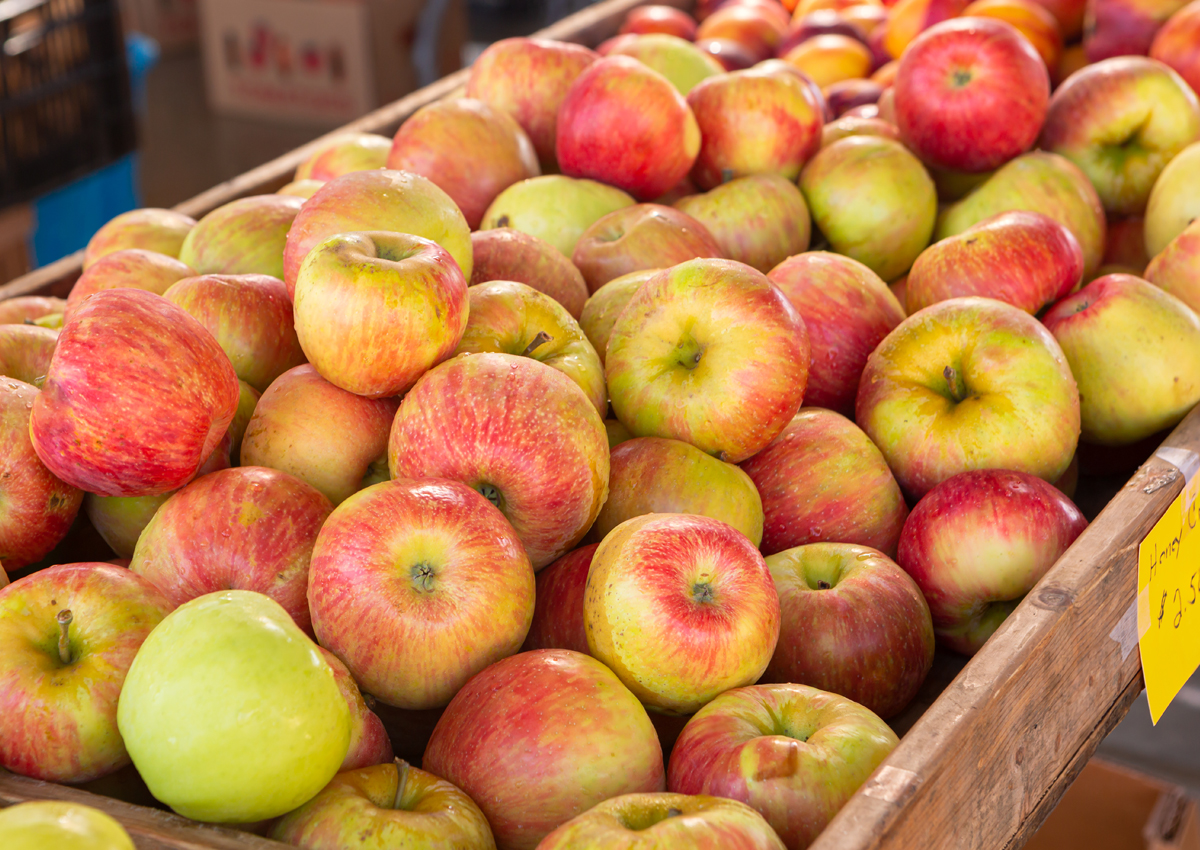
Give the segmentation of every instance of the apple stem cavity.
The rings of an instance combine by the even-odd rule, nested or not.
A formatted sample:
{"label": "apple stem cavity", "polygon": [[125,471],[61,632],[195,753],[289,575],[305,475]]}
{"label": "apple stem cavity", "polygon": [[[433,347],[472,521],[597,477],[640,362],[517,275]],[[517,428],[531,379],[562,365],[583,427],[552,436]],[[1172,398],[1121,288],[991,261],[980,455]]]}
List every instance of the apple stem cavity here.
{"label": "apple stem cavity", "polygon": [[552,340],[552,337],[543,331],[539,331],[522,353],[522,356],[528,356],[534,351],[542,345]]}
{"label": "apple stem cavity", "polygon": [[421,592],[429,593],[434,590],[436,574],[432,566],[425,562],[421,562],[412,566],[410,573],[414,587]]}
{"label": "apple stem cavity", "polygon": [[73,613],[68,609],[62,609],[56,616],[56,620],[59,625],[60,633],[58,641],[58,651],[60,659],[63,664],[70,664],[72,659],[69,644],[69,628],[73,620]]}
{"label": "apple stem cavity", "polygon": [[406,788],[410,766],[404,759],[396,758],[395,762],[397,769],[397,786],[392,809],[398,810],[402,809],[402,801]]}
{"label": "apple stem cavity", "polygon": [[827,581],[823,579],[817,581],[817,589],[822,590],[831,589],[832,585]]}
{"label": "apple stem cavity", "polygon": [[502,496],[499,490],[495,486],[488,484],[481,484],[476,488],[478,492],[498,509],[502,509]]}
{"label": "apple stem cavity", "polygon": [[967,394],[966,388],[958,371],[951,366],[947,366],[944,370],[943,374],[947,383],[949,392],[952,398],[956,402],[961,402],[966,398]]}
{"label": "apple stem cavity", "polygon": [[693,601],[697,604],[713,604],[715,597],[715,593],[712,585],[708,582],[697,582],[692,587],[692,591]]}

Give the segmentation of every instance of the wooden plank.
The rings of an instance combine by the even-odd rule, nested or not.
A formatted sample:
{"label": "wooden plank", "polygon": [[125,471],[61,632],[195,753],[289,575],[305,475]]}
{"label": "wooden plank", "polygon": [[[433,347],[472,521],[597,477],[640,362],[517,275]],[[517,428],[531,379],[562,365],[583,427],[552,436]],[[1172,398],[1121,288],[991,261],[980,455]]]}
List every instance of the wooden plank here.
{"label": "wooden plank", "polygon": [[[1113,632],[1135,600],[1138,544],[1184,486],[1183,475],[1168,463],[1153,457],[1142,466],[999,630],[912,728],[895,751],[813,845],[813,850],[873,850],[877,848],[998,848],[1019,846],[1049,811],[1101,738],[1127,711],[1140,689],[1140,658],[1135,645],[1123,644]],[[1163,444],[1200,451],[1200,409],[1195,409]]]}

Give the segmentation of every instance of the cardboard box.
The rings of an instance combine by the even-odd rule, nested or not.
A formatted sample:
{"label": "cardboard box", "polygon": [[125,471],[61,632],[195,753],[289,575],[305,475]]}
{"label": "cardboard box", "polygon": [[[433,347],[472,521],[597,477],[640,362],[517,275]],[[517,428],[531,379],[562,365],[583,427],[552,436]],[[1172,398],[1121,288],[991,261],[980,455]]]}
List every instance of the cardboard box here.
{"label": "cardboard box", "polygon": [[208,100],[214,111],[324,126],[342,124],[459,68],[467,28],[463,0],[211,0],[200,0],[201,38]]}
{"label": "cardboard box", "polygon": [[162,52],[167,55],[184,52],[198,46],[199,20],[196,0],[120,0],[120,4],[123,26],[126,31],[141,32],[157,41]]}
{"label": "cardboard box", "polygon": [[1027,850],[1200,850],[1200,820],[1196,803],[1175,786],[1099,759],[1093,759],[1085,768],[1043,825],[1025,846]]}

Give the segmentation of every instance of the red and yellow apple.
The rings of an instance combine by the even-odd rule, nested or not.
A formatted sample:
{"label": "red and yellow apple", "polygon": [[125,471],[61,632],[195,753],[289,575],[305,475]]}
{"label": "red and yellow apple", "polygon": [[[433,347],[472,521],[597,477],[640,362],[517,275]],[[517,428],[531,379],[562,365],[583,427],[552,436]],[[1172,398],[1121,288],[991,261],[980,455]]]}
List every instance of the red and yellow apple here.
{"label": "red and yellow apple", "polygon": [[197,273],[186,264],[170,256],[142,249],[124,249],[106,254],[95,261],[83,272],[70,291],[64,310],[64,321],[68,319],[83,300],[98,291],[119,288],[130,288],[139,289],[162,295],[178,280],[192,276]]}
{"label": "red and yellow apple", "polygon": [[473,286],[494,280],[514,281],[526,284],[552,298],[564,307],[572,317],[579,319],[588,295],[588,289],[582,275],[570,260],[548,243],[537,237],[512,228],[505,227],[478,231],[470,234],[474,259],[472,276],[468,283]]}
{"label": "red and yellow apple", "polygon": [[46,376],[57,343],[58,331],[31,324],[0,325],[0,376],[13,378],[20,382],[35,386]]}
{"label": "red and yellow apple", "polygon": [[102,257],[110,253],[127,249],[142,249],[177,258],[187,235],[197,222],[189,216],[172,210],[152,208],[142,208],[123,213],[110,220],[93,235],[85,249],[82,266],[85,270]]}
{"label": "red and yellow apple", "polygon": [[580,326],[594,346],[602,365],[605,363],[608,342],[617,319],[633,296],[642,285],[658,273],[661,269],[648,269],[624,275],[607,283],[588,299],[580,318]]}
{"label": "red and yellow apple", "polygon": [[293,222],[305,201],[298,197],[273,194],[248,197],[232,201],[208,213],[190,230],[179,251],[179,259],[198,274],[262,274],[282,279],[284,270],[284,248]]}
{"label": "red and yellow apple", "polygon": [[308,180],[326,182],[349,172],[384,168],[393,143],[388,137],[372,133],[352,132],[338,135],[322,144],[297,167],[293,179],[293,183]]}
{"label": "red and yellow apple", "polygon": [[582,233],[602,216],[635,203],[634,199],[624,191],[594,180],[578,179],[556,174],[521,181],[501,193],[489,208],[480,229],[511,228],[539,238],[556,248],[566,257],[571,257]]}
{"label": "red and yellow apple", "polygon": [[1187,82],[1194,92],[1200,91],[1200,3],[1192,1],[1170,17],[1156,33],[1149,49],[1149,56],[1171,67]]}
{"label": "red and yellow apple", "polygon": [[568,553],[536,574],[535,606],[531,625],[521,651],[541,649],[566,649],[585,654],[589,653],[583,612],[587,578],[598,543],[581,547]]}

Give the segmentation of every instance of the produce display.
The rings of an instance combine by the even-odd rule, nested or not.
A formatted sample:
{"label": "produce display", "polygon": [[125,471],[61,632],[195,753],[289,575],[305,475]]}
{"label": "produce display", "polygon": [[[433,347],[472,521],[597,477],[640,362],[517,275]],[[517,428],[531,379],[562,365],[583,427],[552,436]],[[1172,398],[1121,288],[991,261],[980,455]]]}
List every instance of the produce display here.
{"label": "produce display", "polygon": [[[1088,525],[1072,498],[1082,462],[1126,463],[1200,402],[1200,4],[1080,0],[703,0],[691,10],[641,5],[596,49],[521,37],[497,42],[478,58],[464,93],[415,111],[392,137],[347,133],[314,152],[279,193],[233,200],[199,219],[152,208],[119,215],[94,234],[70,297],[0,301],[0,767],[70,785],[133,772],[161,805],[202,823],[233,824],[302,848],[805,850],[899,743],[892,725],[917,699],[939,653],[976,654]],[[0,846],[128,849],[130,837],[104,814],[66,802],[0,809]],[[63,564],[71,527],[88,523],[112,553]]]}

